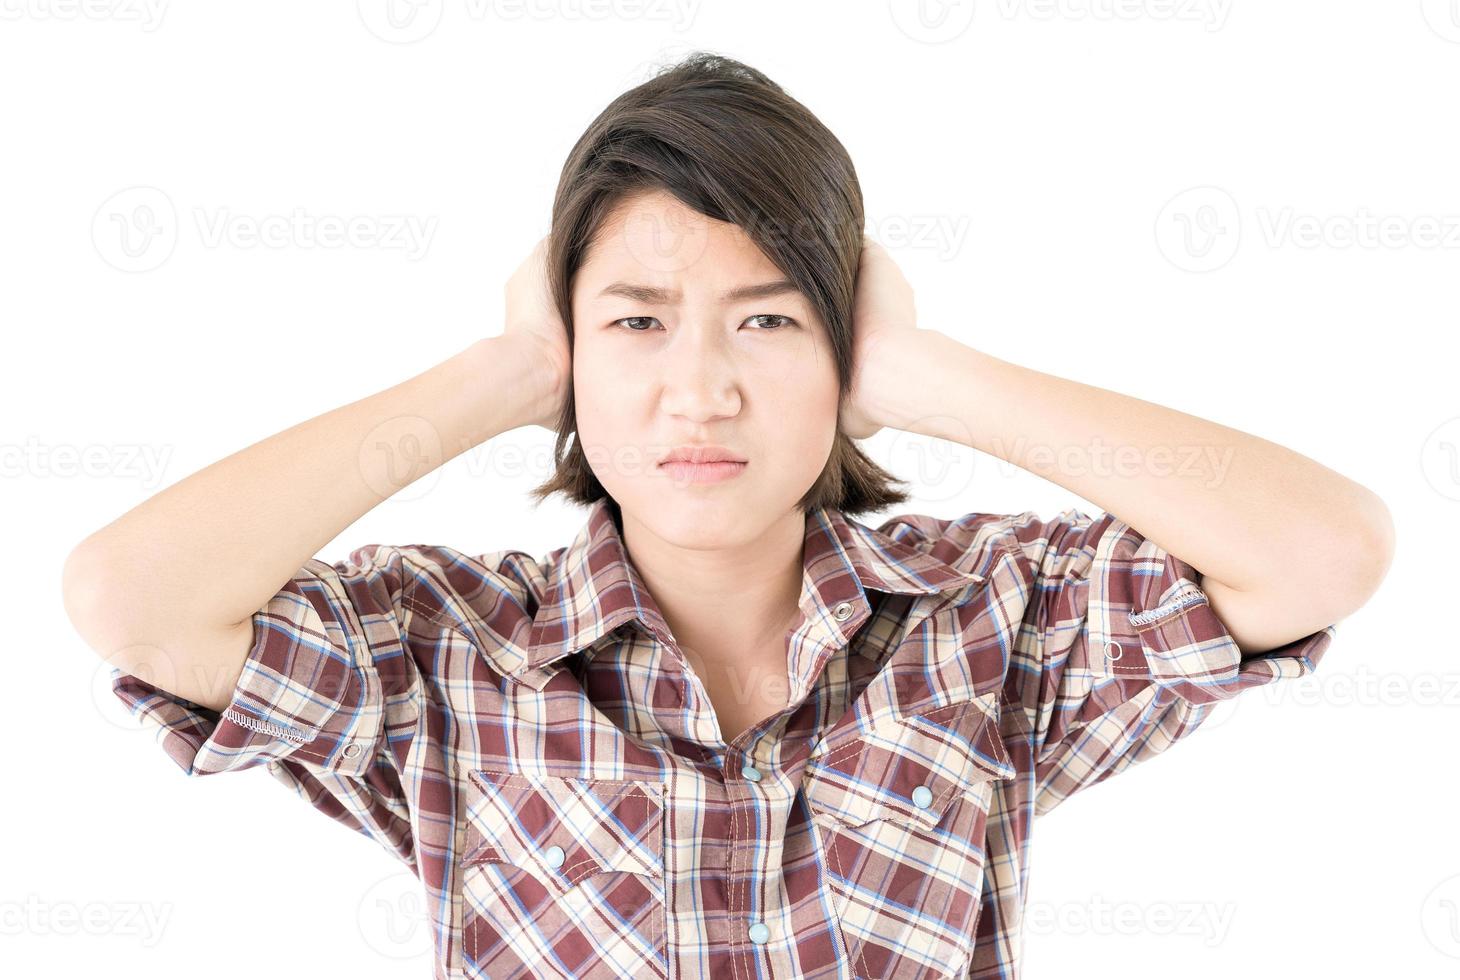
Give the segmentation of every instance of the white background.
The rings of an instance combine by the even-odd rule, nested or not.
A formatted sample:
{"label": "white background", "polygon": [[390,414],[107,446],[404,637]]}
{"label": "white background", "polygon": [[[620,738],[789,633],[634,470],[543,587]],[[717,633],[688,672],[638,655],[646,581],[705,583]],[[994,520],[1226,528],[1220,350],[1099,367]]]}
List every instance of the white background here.
{"label": "white background", "polygon": [[[1287,445],[1378,491],[1396,517],[1399,556],[1380,594],[1343,624],[1316,675],[1230,703],[1181,746],[1065,803],[1034,832],[1025,976],[1229,978],[1287,973],[1450,977],[1460,966],[1460,845],[1452,831],[1460,689],[1453,621],[1460,479],[1455,290],[1460,237],[1454,97],[1460,77],[1460,14],[1442,2],[1064,2],[889,3],[429,2],[393,29],[382,3],[138,3],[0,0],[0,315],[9,368],[1,396],[6,533],[8,800],[0,890],[0,969],[13,976],[429,977],[426,938],[396,864],[374,844],[312,811],[261,770],[189,781],[111,697],[103,664],[68,626],[59,592],[61,562],[74,543],[163,488],[271,433],[404,380],[500,328],[503,280],[547,227],[551,195],[568,148],[610,98],[692,47],[718,50],[761,68],[819,115],[849,148],[863,183],[871,232],[891,249],[918,291],[920,322],[999,357],[1171,406]],[[545,477],[552,434],[535,427],[505,433],[377,508],[319,554],[334,561],[362,543],[441,543],[476,553],[513,546],[536,554],[569,543],[584,514],[557,501],[532,510],[524,492]],[[958,446],[882,432],[866,448],[919,491],[906,509],[946,517],[1092,506],[1059,486]],[[329,248],[294,230],[267,244],[246,234],[294,217],[361,221],[363,239]],[[387,233],[398,218],[417,222],[412,242]]]}

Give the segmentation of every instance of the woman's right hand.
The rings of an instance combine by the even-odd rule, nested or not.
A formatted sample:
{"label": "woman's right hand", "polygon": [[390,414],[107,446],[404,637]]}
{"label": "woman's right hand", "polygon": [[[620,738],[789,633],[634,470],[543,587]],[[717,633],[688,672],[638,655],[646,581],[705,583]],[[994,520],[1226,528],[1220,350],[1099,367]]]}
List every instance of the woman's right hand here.
{"label": "woman's right hand", "polygon": [[550,392],[532,423],[556,430],[571,375],[571,354],[566,330],[549,292],[546,270],[548,239],[545,235],[509,278],[505,292],[506,305],[503,338],[508,340],[525,355],[530,370],[541,374],[542,390]]}

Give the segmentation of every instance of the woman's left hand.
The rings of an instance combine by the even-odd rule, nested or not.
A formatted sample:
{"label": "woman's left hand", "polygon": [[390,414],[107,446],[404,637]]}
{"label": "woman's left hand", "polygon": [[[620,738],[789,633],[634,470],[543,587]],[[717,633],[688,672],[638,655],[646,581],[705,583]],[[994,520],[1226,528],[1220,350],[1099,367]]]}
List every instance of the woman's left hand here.
{"label": "woman's left hand", "polygon": [[883,246],[864,234],[854,294],[852,381],[839,413],[840,429],[853,439],[868,438],[890,423],[885,406],[890,404],[899,384],[909,384],[914,379],[900,378],[898,366],[904,361],[896,356],[899,344],[912,343],[918,335],[913,291],[897,264]]}

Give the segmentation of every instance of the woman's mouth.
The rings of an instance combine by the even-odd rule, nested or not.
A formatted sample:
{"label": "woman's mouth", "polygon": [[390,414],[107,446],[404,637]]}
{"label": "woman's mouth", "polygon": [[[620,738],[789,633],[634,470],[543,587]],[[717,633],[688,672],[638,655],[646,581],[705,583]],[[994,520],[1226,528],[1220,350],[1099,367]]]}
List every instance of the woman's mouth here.
{"label": "woman's mouth", "polygon": [[678,460],[659,463],[661,470],[667,473],[678,483],[703,484],[718,483],[732,479],[740,474],[749,465],[745,462],[722,461],[714,462],[694,462]]}

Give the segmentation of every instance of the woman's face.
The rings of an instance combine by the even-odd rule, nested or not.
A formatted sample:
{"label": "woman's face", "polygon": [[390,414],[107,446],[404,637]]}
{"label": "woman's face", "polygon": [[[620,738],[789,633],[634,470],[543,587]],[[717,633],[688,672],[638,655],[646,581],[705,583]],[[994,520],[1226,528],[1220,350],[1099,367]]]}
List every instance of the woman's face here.
{"label": "woman's face", "polygon": [[[811,304],[737,226],[701,215],[664,191],[654,190],[627,196],[600,229],[573,284],[573,374],[578,435],[594,474],[623,510],[667,540],[710,547],[749,541],[793,508],[823,471],[838,425],[838,381],[827,330]],[[658,464],[669,451],[686,444],[719,446],[747,462],[734,476],[715,482],[693,482]]]}

